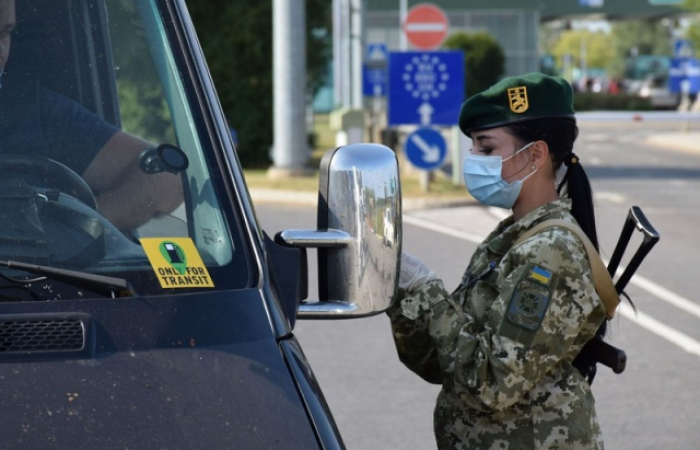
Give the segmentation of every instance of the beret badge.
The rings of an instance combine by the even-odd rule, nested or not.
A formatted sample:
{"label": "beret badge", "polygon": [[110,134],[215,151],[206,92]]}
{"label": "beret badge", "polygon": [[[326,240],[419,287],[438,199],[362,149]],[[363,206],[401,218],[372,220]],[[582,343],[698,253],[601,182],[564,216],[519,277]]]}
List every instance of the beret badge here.
{"label": "beret badge", "polygon": [[510,109],[513,113],[519,114],[523,113],[528,110],[529,106],[528,98],[527,94],[527,90],[525,86],[520,86],[507,89],[507,94],[509,99],[509,103]]}

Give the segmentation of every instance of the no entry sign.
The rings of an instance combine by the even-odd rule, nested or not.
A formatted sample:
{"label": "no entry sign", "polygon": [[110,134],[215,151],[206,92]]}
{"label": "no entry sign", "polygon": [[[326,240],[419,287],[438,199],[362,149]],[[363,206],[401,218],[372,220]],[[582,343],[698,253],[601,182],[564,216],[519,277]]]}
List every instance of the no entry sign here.
{"label": "no entry sign", "polygon": [[409,42],[415,47],[420,49],[429,50],[439,47],[447,36],[449,25],[447,16],[442,9],[435,5],[428,3],[421,3],[413,7],[408,11],[406,19],[404,23],[404,31]]}

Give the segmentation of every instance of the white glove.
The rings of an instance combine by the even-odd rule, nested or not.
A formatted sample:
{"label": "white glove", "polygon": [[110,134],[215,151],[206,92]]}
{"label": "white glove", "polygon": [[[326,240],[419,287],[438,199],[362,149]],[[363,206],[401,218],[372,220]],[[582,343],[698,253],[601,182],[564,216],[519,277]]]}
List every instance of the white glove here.
{"label": "white glove", "polygon": [[433,272],[418,259],[408,253],[402,252],[399,282],[399,288],[411,292],[430,280],[436,279],[435,273]]}

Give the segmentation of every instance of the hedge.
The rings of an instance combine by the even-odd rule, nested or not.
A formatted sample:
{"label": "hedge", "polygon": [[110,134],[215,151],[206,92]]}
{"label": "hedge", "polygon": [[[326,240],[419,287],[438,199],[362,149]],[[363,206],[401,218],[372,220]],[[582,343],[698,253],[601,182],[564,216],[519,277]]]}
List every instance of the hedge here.
{"label": "hedge", "polygon": [[574,111],[611,110],[631,111],[648,110],[652,110],[653,108],[649,99],[644,98],[634,95],[621,93],[615,94],[588,92],[576,92],[574,95]]}

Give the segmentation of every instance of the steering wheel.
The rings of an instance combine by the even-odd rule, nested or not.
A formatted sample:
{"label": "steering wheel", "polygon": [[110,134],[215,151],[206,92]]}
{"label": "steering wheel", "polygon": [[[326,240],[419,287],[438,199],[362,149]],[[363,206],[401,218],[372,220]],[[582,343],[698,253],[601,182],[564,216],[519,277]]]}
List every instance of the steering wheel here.
{"label": "steering wheel", "polygon": [[88,184],[73,170],[63,164],[45,157],[14,154],[0,155],[0,173],[7,175],[23,175],[24,178],[45,188],[55,190],[69,195],[81,201],[93,209],[98,209],[94,194]]}

